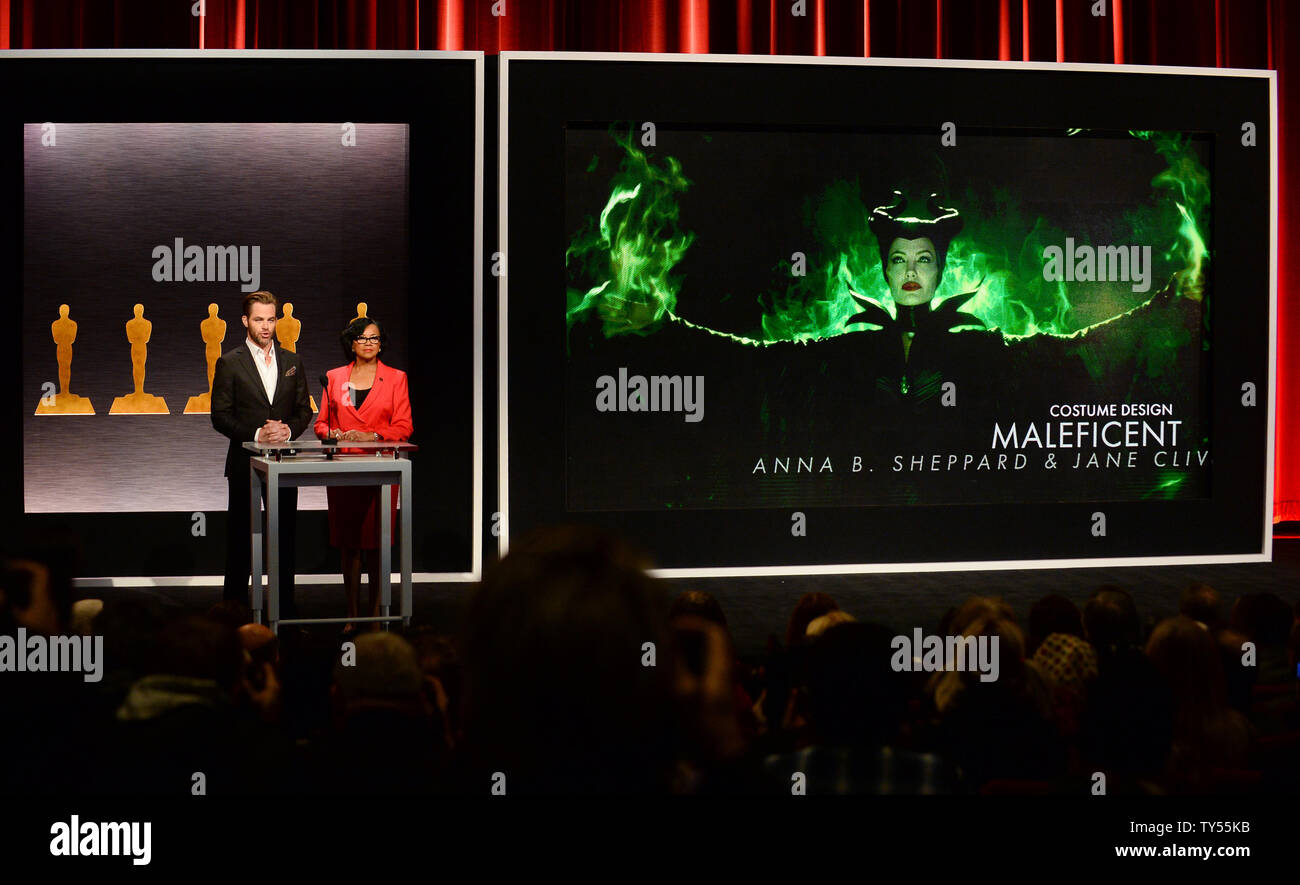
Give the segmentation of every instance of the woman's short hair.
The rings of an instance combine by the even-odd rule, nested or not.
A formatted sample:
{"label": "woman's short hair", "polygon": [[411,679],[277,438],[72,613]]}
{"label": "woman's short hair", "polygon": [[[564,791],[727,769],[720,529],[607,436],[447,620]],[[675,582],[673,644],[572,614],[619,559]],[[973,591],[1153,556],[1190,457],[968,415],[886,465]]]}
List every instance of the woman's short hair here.
{"label": "woman's short hair", "polygon": [[371,325],[377,326],[379,336],[379,343],[381,350],[386,343],[386,336],[382,324],[377,320],[371,317],[359,317],[351,322],[340,334],[341,347],[345,362],[351,362],[356,357],[352,350],[353,341],[365,334],[365,330]]}

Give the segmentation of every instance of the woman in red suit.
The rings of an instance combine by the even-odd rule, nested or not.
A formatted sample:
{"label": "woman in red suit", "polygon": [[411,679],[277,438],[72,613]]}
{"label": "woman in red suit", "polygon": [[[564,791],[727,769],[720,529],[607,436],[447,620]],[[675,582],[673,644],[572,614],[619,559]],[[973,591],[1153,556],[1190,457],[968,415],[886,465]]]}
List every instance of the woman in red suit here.
{"label": "woman in red suit", "polygon": [[[379,358],[386,338],[379,322],[364,316],[353,321],[339,336],[348,363],[328,372],[328,384],[314,429],[319,438],[345,441],[406,441],[413,431],[406,373],[384,364]],[[370,617],[378,616],[380,575],[379,536],[379,487],[328,487],[327,491],[331,544],[341,551],[341,568],[346,589],[348,617],[357,618],[362,550],[367,551],[367,568],[370,584]],[[391,495],[391,540],[396,541],[397,517],[397,494]]]}

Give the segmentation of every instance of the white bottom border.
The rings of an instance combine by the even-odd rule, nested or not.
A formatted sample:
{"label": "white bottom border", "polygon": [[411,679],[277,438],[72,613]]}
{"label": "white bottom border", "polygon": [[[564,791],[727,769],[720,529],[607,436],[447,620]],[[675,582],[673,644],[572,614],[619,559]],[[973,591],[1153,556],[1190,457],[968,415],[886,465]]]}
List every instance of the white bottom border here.
{"label": "white bottom border", "polygon": [[[80,588],[139,588],[162,587],[224,587],[224,575],[201,575],[194,576],[114,577],[96,577],[74,578],[74,586]],[[471,572],[458,573],[412,573],[412,584],[429,583],[463,583],[476,582],[480,579]],[[300,574],[295,576],[295,586],[318,585],[343,585],[342,574]],[[400,587],[401,575],[396,572],[391,578],[394,589]],[[267,586],[267,577],[263,576],[263,587]],[[362,584],[369,583],[363,579]]]}

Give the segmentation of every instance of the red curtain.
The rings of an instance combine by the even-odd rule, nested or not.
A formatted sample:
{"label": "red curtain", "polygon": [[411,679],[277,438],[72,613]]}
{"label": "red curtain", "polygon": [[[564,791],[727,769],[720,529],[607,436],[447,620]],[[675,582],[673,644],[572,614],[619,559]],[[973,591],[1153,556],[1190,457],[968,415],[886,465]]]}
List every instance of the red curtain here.
{"label": "red curtain", "polygon": [[1300,255],[1300,232],[1291,209],[1300,197],[1300,176],[1286,171],[1300,167],[1300,135],[1292,109],[1300,99],[1288,86],[1287,71],[1300,69],[1300,10],[1289,0],[1121,0],[1023,0],[517,0],[192,0],[0,0],[0,48],[89,48],[118,47],[415,49],[550,50],[746,53],[1093,62],[1276,69],[1279,73],[1279,276],[1275,499],[1275,520],[1300,520],[1300,343],[1300,280],[1288,258]]}

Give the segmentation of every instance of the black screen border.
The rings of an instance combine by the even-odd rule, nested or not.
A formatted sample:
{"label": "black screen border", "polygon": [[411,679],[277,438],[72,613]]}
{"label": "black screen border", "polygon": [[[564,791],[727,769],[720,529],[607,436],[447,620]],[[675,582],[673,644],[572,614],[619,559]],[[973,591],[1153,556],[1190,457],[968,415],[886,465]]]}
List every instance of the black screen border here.
{"label": "black screen border", "polygon": [[[1276,269],[1276,81],[1273,72],[1154,67],[978,62],[507,52],[500,57],[499,237],[509,256],[511,278],[498,281],[500,554],[514,534],[557,521],[598,523],[634,538],[654,554],[665,577],[958,570],[1264,561],[1271,560]],[[564,290],[564,239],[564,126],[618,118],[678,126],[741,125],[854,127],[867,103],[844,97],[873,94],[934,95],[934,101],[889,104],[890,125],[929,128],[938,139],[943,122],[970,129],[1170,130],[1213,133],[1213,238],[1216,268],[1233,267],[1233,292],[1221,291],[1211,322],[1211,416],[1214,475],[1210,500],[1026,505],[995,504],[934,507],[804,508],[807,536],[791,534],[791,509],[574,514],[564,510],[562,372],[538,372],[538,366],[558,364],[563,328],[548,300],[528,293]],[[1256,147],[1240,147],[1244,120],[1256,124]],[[1241,384],[1256,384],[1257,407],[1243,407]],[[1092,535],[1093,512],[1106,513],[1107,535]],[[525,445],[509,446],[510,428],[522,428]]]}
{"label": "black screen border", "polygon": [[[320,122],[326,120],[403,123],[410,127],[408,328],[433,330],[446,326],[445,310],[416,294],[437,286],[474,294],[455,310],[473,335],[453,339],[458,361],[473,384],[452,384],[420,360],[413,340],[405,367],[410,377],[413,413],[431,415],[448,407],[449,387],[455,388],[459,420],[444,421],[437,434],[455,434],[454,450],[470,471],[431,462],[415,467],[413,579],[419,583],[472,582],[481,579],[483,556],[483,503],[482,272],[485,54],[479,51],[172,50],[22,50],[0,54],[0,78],[11,98],[0,113],[0,148],[8,170],[0,227],[14,291],[22,295],[23,124],[38,120],[92,122]],[[193,545],[188,515],[168,512],[24,514],[22,441],[18,440],[0,499],[11,545],[41,534],[74,539],[81,560],[94,574],[77,578],[78,586],[152,585],[220,585],[224,568],[224,544]],[[328,535],[325,511],[303,511],[298,518],[299,558]],[[321,574],[298,574],[300,583],[338,583],[327,547]],[[207,513],[207,539],[225,539],[225,511]],[[124,537],[154,539],[148,554],[126,548]],[[11,377],[21,376],[22,349],[7,352]],[[11,415],[19,428],[26,403],[13,402]],[[453,221],[440,217],[447,205],[463,207]]]}

